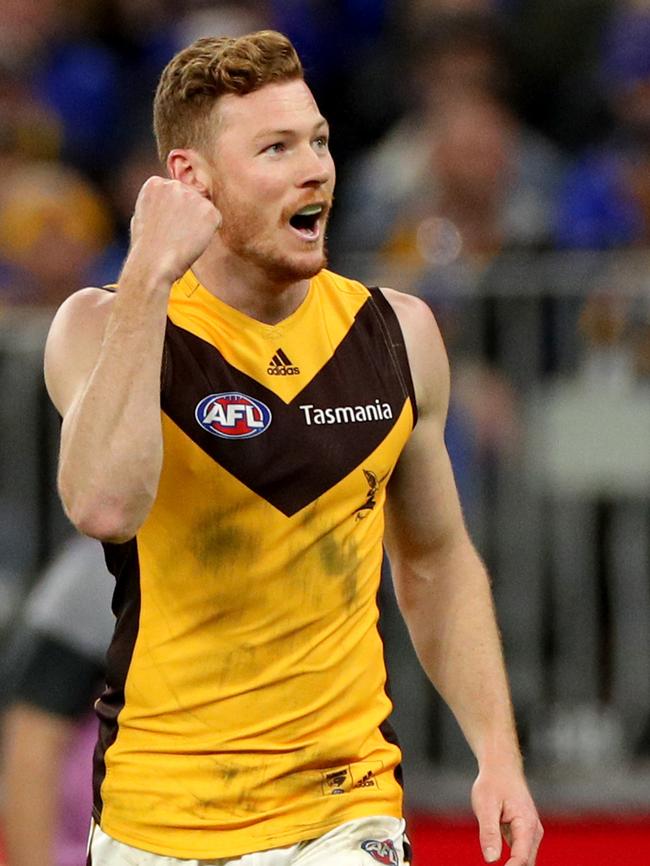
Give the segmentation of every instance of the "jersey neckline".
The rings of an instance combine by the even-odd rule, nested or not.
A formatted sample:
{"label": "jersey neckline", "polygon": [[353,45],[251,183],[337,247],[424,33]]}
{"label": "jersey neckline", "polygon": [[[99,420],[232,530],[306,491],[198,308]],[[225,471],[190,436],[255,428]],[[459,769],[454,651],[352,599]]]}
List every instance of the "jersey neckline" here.
{"label": "jersey neckline", "polygon": [[314,294],[314,278],[310,279],[306,295],[295,310],[285,318],[274,324],[262,322],[246,314],[222,300],[211,292],[202,284],[193,271],[189,269],[178,281],[175,285],[185,298],[195,297],[211,309],[221,318],[229,322],[239,329],[245,329],[257,332],[260,336],[274,337],[299,323],[307,315],[313,304]]}

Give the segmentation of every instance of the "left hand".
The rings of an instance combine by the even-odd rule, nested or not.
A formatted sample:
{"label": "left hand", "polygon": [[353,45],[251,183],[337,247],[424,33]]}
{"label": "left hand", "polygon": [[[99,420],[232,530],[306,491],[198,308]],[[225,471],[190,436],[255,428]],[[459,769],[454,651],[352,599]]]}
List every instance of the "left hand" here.
{"label": "left hand", "polygon": [[502,850],[502,835],[510,849],[510,857],[504,866],[535,866],[537,852],[543,836],[543,829],[534,803],[520,768],[504,767],[482,768],[472,788],[472,807],[478,820],[481,849],[486,862],[495,863],[500,859]]}

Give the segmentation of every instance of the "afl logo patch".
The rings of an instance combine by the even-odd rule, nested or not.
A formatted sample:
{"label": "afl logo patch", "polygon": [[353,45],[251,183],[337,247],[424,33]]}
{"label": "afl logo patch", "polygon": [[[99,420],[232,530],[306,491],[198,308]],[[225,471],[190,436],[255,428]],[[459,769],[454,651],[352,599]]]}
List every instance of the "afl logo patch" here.
{"label": "afl logo patch", "polygon": [[197,421],[201,427],[213,435],[229,439],[246,439],[255,437],[266,431],[271,424],[272,414],[269,408],[262,402],[239,392],[228,392],[219,394],[213,394],[205,397],[196,405],[195,416]]}

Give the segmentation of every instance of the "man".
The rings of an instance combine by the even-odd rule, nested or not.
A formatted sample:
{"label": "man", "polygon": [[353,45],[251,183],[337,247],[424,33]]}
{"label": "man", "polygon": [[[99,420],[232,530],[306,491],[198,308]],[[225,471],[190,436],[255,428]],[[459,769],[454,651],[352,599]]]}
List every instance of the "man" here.
{"label": "man", "polygon": [[325,270],[325,229],[335,181],[326,125],[303,78],[301,64],[291,44],[281,34],[265,31],[237,39],[202,39],[180,52],[162,73],[153,108],[158,147],[171,179],[150,178],[141,189],[132,223],[132,244],[115,293],[91,288],[71,296],[55,317],[46,352],[46,378],[52,399],[63,416],[59,484],[65,508],[78,529],[105,542],[109,567],[116,577],[117,630],[108,655],[107,689],[98,705],[101,727],[95,762],[95,803],[90,855],[94,864],[150,863],[160,856],[235,864],[406,864],[410,858],[403,825],[398,748],[385,724],[389,710],[376,605],[384,532],[399,600],[423,666],[458,718],[480,765],[472,795],[486,861],[500,858],[502,825],[511,847],[510,866],[533,865],[542,830],[523,775],[487,576],[465,530],[442,435],[450,383],[443,344],[425,304],[396,292],[373,290]]}
{"label": "man", "polygon": [[80,866],[84,863],[91,798],[90,771],[93,749],[97,736],[97,720],[91,710],[104,678],[104,656],[114,625],[111,609],[111,587],[100,544],[86,537],[76,536],[64,544],[29,595],[12,630],[4,659],[0,692],[4,706],[2,733],[2,819],[7,866],[30,866],[37,861],[42,866]]}

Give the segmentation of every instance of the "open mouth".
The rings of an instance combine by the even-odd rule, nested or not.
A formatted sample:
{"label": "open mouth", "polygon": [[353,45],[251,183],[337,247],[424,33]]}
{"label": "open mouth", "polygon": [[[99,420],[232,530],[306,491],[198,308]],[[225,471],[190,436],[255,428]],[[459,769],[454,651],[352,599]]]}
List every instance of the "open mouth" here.
{"label": "open mouth", "polygon": [[290,226],[303,238],[309,240],[316,240],[320,234],[320,220],[325,211],[324,205],[320,204],[312,204],[302,208],[293,215],[289,220]]}

